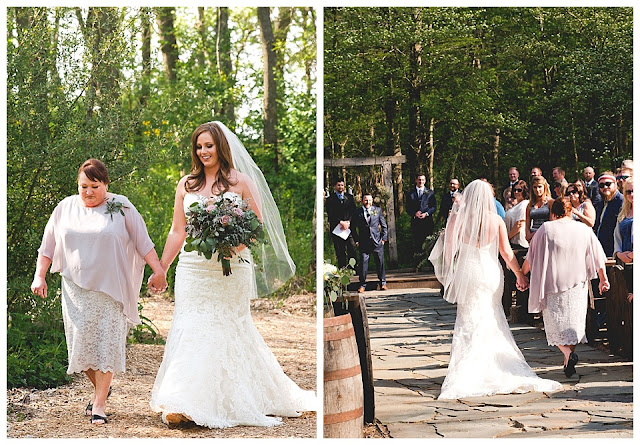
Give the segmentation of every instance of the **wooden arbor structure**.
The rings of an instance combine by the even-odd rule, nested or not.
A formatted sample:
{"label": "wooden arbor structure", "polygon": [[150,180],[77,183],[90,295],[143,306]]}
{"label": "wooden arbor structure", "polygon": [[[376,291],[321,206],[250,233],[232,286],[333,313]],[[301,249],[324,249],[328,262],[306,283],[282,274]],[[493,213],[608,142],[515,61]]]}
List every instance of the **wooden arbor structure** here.
{"label": "wooden arbor structure", "polygon": [[406,155],[401,155],[397,156],[354,158],[324,159],[324,168],[339,168],[382,165],[382,173],[383,185],[390,197],[387,203],[387,217],[388,233],[389,257],[391,264],[395,265],[398,261],[398,253],[395,218],[395,202],[393,186],[392,165],[397,164],[402,164],[406,162]]}

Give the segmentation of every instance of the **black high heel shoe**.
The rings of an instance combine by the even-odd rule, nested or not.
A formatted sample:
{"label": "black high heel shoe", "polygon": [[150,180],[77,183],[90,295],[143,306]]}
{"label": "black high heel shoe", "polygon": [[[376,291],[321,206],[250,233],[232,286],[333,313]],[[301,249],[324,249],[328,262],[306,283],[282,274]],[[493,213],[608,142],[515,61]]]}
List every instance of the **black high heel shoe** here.
{"label": "black high heel shoe", "polygon": [[570,377],[574,374],[576,373],[575,365],[576,365],[578,361],[578,357],[576,353],[572,352],[569,357],[567,364],[564,369],[564,372],[566,377]]}

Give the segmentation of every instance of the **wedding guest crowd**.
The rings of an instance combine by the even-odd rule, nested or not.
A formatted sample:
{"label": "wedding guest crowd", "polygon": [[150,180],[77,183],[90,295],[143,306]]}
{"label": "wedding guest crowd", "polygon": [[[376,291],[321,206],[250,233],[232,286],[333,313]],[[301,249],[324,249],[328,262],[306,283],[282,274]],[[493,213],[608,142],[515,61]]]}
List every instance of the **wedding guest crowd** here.
{"label": "wedding guest crowd", "polygon": [[[537,166],[531,167],[529,181],[522,180],[517,167],[510,167],[508,171],[509,182],[502,187],[499,201],[492,185],[496,211],[505,221],[509,240],[513,248],[527,249],[542,226],[552,220],[572,220],[580,223],[592,230],[606,257],[613,258],[624,264],[631,265],[633,260],[633,160],[625,160],[615,172],[606,171],[597,176],[594,167],[588,166],[582,170],[583,179],[577,178],[571,183],[567,181],[565,169],[558,165],[552,169],[552,184],[543,175],[543,170]],[[387,210],[373,206],[373,197],[367,193],[362,196],[362,207],[356,208],[353,196],[346,192],[344,180],[340,179],[334,183],[334,191],[325,199],[330,233],[335,249],[339,267],[346,265],[351,257],[356,258],[356,246],[359,247],[358,266],[361,293],[365,289],[368,260],[373,253],[375,261],[380,289],[386,289],[384,261],[384,245],[387,239],[387,226],[383,214]],[[443,193],[436,218],[436,200],[434,191],[426,187],[426,175],[418,174],[415,178],[415,185],[407,194],[406,209],[411,219],[411,231],[414,253],[414,261],[424,255],[424,240],[434,232],[435,221],[446,225],[452,208],[462,195],[461,180],[455,177],[449,179],[447,192]],[[559,201],[555,217],[551,211],[555,201]],[[629,286],[629,300],[632,300],[632,288]]]}

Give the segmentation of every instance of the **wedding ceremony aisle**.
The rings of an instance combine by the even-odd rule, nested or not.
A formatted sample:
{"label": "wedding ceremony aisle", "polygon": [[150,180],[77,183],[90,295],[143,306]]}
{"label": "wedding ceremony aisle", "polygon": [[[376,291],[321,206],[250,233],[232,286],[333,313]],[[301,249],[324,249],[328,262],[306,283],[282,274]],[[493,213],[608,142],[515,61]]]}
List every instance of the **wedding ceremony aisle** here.
{"label": "wedding ceremony aisle", "polygon": [[[83,410],[91,396],[90,385],[85,377],[76,377],[73,382],[56,388],[41,390],[18,388],[7,390],[7,437],[12,438],[204,438],[261,438],[316,437],[316,413],[306,412],[297,418],[284,418],[282,425],[271,427],[257,427],[241,426],[223,429],[210,429],[190,424],[184,428],[170,429],[162,422],[160,415],[151,411],[149,404],[152,386],[163,355],[164,345],[134,344],[127,347],[127,364],[126,374],[114,377],[113,391],[107,402],[108,425],[91,425]],[[315,297],[312,293],[292,296],[283,301],[264,298],[255,299],[251,303],[251,310],[254,323],[288,376],[304,389],[316,390],[316,338]],[[167,296],[151,296],[145,299],[143,314],[154,322],[163,338],[167,335],[171,323],[174,304]],[[289,338],[295,338],[297,342],[291,342]]]}
{"label": "wedding ceremony aisle", "polygon": [[440,437],[449,438],[489,438],[500,437],[519,438],[576,437],[631,438],[633,434],[633,362],[584,344],[578,345],[576,351],[580,359],[576,368],[578,373],[567,379],[563,372],[562,357],[557,348],[548,346],[543,329],[523,324],[510,324],[511,331],[527,362],[540,377],[555,380],[563,384],[563,388],[555,393],[535,393],[500,395],[454,400],[437,400],[447,369],[457,306],[443,301],[438,289],[392,289],[387,291],[366,293],[375,393],[375,417],[392,438]]}

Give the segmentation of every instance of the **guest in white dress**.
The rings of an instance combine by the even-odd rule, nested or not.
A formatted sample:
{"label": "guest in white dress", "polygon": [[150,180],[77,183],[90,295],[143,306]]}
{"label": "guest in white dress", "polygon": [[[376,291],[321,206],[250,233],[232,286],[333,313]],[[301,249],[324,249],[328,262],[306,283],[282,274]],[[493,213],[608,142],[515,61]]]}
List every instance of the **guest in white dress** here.
{"label": "guest in white dress", "polygon": [[526,239],[526,228],[525,230],[527,208],[529,201],[528,187],[526,181],[520,180],[511,188],[514,201],[514,205],[506,212],[504,222],[505,220],[509,240],[513,248],[519,247],[526,248],[530,245]]}
{"label": "guest in white dress", "polygon": [[146,261],[157,275],[160,288],[166,286],[165,274],[141,216],[131,202],[124,196],[107,192],[109,181],[107,168],[101,160],[89,159],[83,163],[78,172],[78,194],[63,199],[55,208],[46,226],[38,257],[35,275],[31,288],[33,293],[45,298],[47,294],[46,273],[51,265],[51,272],[59,272],[62,277],[62,309],[69,360],[67,374],[85,372],[94,387],[93,400],[87,405],[86,413],[94,424],[107,424],[105,406],[114,372],[125,372],[125,346],[129,327],[140,323],[137,304]]}
{"label": "guest in white dress", "polygon": [[601,294],[610,288],[605,269],[606,256],[600,243],[589,226],[572,220],[572,206],[568,198],[560,198],[555,200],[551,208],[551,221],[545,222],[536,233],[531,242],[523,268],[524,273],[531,271],[529,305],[529,313],[542,312],[548,344],[557,346],[564,355],[564,374],[569,377],[576,373],[575,366],[578,360],[575,350],[577,344],[587,342],[585,330],[588,297],[588,281],[597,277],[600,279],[599,290]]}
{"label": "guest in white dress", "polygon": [[[153,387],[150,405],[171,428],[191,421],[210,428],[222,428],[240,425],[273,426],[282,423],[279,416],[296,417],[303,411],[317,411],[315,392],[302,390],[284,372],[255,327],[250,312],[250,299],[273,291],[294,274],[295,266],[288,253],[279,213],[264,177],[236,136],[220,122],[210,122],[199,126],[192,135],[192,172],[179,181],[176,192],[173,221],[162,256],[162,264],[167,269],[179,253],[175,282],[175,311],[162,362]],[[233,258],[232,275],[224,276],[216,256],[209,260],[195,251],[187,252],[183,248],[186,237],[186,210],[195,200],[222,198],[245,200],[263,223],[269,242],[252,253],[242,246],[235,253],[247,261],[239,263]],[[261,257],[261,268],[254,268],[252,254]],[[154,286],[156,276],[151,276],[149,282]]]}

